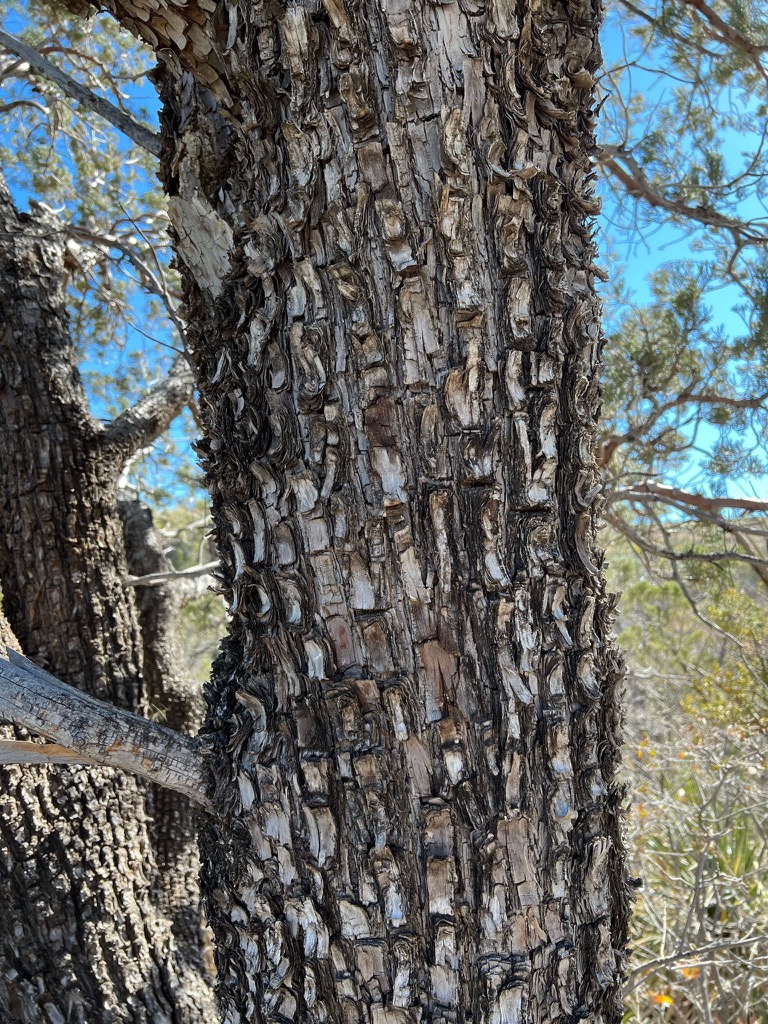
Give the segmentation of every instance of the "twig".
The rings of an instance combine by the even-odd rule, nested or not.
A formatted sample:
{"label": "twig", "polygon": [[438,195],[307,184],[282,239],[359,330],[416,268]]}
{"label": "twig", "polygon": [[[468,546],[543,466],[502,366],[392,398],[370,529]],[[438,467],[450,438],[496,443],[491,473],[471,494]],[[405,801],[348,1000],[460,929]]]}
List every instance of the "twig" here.
{"label": "twig", "polygon": [[221,564],[217,561],[213,561],[177,571],[153,573],[137,577],[127,577],[123,584],[124,587],[133,587],[156,586],[169,582],[173,582],[211,574]]}

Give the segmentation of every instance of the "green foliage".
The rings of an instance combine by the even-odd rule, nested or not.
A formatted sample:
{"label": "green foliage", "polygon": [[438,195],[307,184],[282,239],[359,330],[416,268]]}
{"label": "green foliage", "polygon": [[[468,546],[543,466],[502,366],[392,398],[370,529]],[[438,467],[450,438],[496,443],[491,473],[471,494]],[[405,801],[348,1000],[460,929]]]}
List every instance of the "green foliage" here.
{"label": "green foliage", "polygon": [[[608,502],[610,586],[624,591],[618,627],[628,655],[627,772],[635,798],[630,818],[634,872],[645,880],[635,920],[635,956],[628,986],[627,1021],[690,1024],[768,1020],[768,961],[756,938],[768,933],[766,807],[768,696],[766,512],[706,503],[710,498],[766,493],[768,363],[768,166],[764,124],[768,106],[768,76],[757,44],[768,48],[768,20],[763,6],[740,0],[711,0],[697,7],[686,0],[610,0],[605,38],[607,57],[601,122],[606,208],[603,247],[612,255],[611,284],[605,295],[605,391],[601,465]],[[153,160],[91,115],[83,116],[16,61],[0,58],[0,162],[15,191],[60,209],[71,230],[70,292],[73,332],[97,416],[112,417],[158,381],[181,342],[171,315],[178,285],[169,266],[166,203],[155,181]],[[155,107],[146,74],[152,56],[104,16],[85,22],[38,0],[8,0],[3,27],[39,47],[69,73],[146,122]],[[177,570],[209,560],[207,502],[200,497],[188,443],[196,430],[188,415],[171,436],[132,464],[123,483],[153,504]],[[225,616],[219,598],[209,592],[182,611],[185,647],[197,678],[205,678]],[[645,283],[637,266],[650,262],[654,269]],[[674,485],[680,498],[646,485]],[[632,289],[620,270],[629,262]]]}
{"label": "green foliage", "polygon": [[[59,94],[58,88],[27,69],[19,59],[7,59],[2,65],[3,102],[0,111],[0,165],[14,194],[40,201],[59,211],[67,223],[89,230],[95,237],[129,239],[133,248],[151,262],[166,245],[167,214],[164,196],[156,181],[154,158],[125,140],[99,117],[83,112]],[[150,118],[145,104],[135,99],[154,93],[145,73],[151,68],[151,56],[108,16],[91,19],[72,17],[64,8],[33,0],[8,0],[2,24],[94,92],[104,95],[139,121]],[[70,280],[74,333],[85,361],[103,361],[106,354],[129,345],[133,317],[144,332],[161,337],[168,329],[155,304],[145,302],[128,258],[112,245],[93,246],[73,233],[70,243]]]}
{"label": "green foliage", "polygon": [[[633,269],[631,291],[622,280],[621,266],[612,266],[612,286],[606,298],[605,432],[616,444],[604,466],[610,489],[623,494],[633,482],[650,477],[672,483],[684,476],[695,480],[694,490],[715,495],[759,487],[768,467],[766,405],[768,378],[766,311],[766,247],[768,243],[768,173],[763,112],[768,108],[768,72],[759,46],[768,43],[768,21],[764,7],[721,0],[699,6],[684,0],[639,5],[630,0],[611,0],[605,35],[608,64],[603,82],[602,141],[605,147],[606,245],[656,266],[645,284]],[[649,509],[636,503],[632,510],[651,528]]]}
{"label": "green foliage", "polygon": [[[168,539],[169,547],[168,553],[175,569],[180,570],[208,563],[217,557],[209,542],[210,520],[206,499],[200,497],[182,502],[165,502],[156,522],[161,534]],[[226,630],[225,605],[209,587],[195,599],[184,603],[181,613],[180,630],[186,661],[194,679],[202,683],[209,678],[212,662],[219,640]],[[208,587],[208,579],[202,582]]]}

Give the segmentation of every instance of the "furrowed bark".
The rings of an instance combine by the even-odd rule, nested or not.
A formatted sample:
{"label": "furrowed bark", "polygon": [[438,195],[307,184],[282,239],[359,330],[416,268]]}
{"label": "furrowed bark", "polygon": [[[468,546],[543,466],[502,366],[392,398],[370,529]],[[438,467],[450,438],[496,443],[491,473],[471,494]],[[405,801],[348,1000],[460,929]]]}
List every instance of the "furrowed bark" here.
{"label": "furrowed bark", "polygon": [[590,219],[599,208],[592,189],[594,75],[599,65],[597,4],[589,2],[350,4],[328,0],[321,6],[305,3],[218,8],[217,73],[229,96],[224,112],[183,73],[165,121],[176,142],[162,161],[186,288],[188,339],[196,362],[206,434],[200,448],[211,492],[232,622],[208,691],[208,734],[218,746],[214,803],[223,812],[203,830],[203,887],[214,932],[225,1022],[288,1020],[405,1024],[423,1019],[516,1024],[618,1021],[628,901],[622,864],[621,793],[614,777],[619,754],[621,661],[611,638],[612,599],[605,591],[595,533],[599,484],[594,458],[601,339]]}
{"label": "furrowed bark", "polygon": [[622,665],[611,638],[612,598],[605,593],[595,535],[599,483],[593,454],[601,342],[590,219],[599,208],[592,189],[594,76],[599,65],[597,0],[414,3],[322,1],[172,6],[159,0],[111,0],[116,16],[154,45],[177,79],[165,116],[167,145],[161,162],[186,290],[188,338],[197,365],[205,433],[201,451],[211,492],[232,622],[209,688],[207,731],[216,745],[214,805],[222,812],[205,828],[203,886],[214,931],[224,1018],[228,1024],[273,1021],[407,1023],[422,1019],[517,1024],[618,1021],[627,913],[617,769]]}
{"label": "furrowed bark", "polygon": [[[139,635],[129,594],[122,584],[127,572],[114,484],[121,468],[102,454],[103,428],[91,419],[75,366],[65,310],[64,235],[55,217],[42,208],[19,215],[0,181],[0,574],[5,614],[24,651],[35,662],[82,691],[126,710],[140,710],[143,702]],[[156,872],[143,783],[118,770],[90,767],[24,767],[3,769],[0,823],[0,895],[5,911],[0,922],[0,1018],[16,1024],[87,1024],[197,1024],[209,998],[207,983],[178,955],[170,924],[154,905],[152,882]]]}

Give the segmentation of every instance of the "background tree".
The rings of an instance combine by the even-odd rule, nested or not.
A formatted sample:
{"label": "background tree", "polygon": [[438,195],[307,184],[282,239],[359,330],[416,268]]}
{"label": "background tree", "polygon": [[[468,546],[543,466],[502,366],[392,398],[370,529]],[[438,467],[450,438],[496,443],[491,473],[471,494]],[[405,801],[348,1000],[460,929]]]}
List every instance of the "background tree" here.
{"label": "background tree", "polygon": [[[177,366],[159,389],[106,426],[91,418],[76,369],[64,310],[65,238],[59,221],[48,213],[19,214],[2,183],[0,242],[1,317],[0,324],[3,471],[0,564],[6,616],[22,648],[39,664],[83,690],[129,710],[145,709],[148,699],[162,700],[165,684],[174,678],[165,671],[160,693],[151,689],[153,664],[162,656],[162,646],[145,624],[142,646],[130,592],[124,588],[126,552],[117,504],[117,480],[126,461],[165,428],[189,391],[191,376],[186,366]],[[153,820],[148,820],[147,792],[131,778],[113,772],[26,768],[4,772],[2,887],[7,910],[1,924],[4,970],[0,1006],[8,1021],[69,1020],[197,1020],[213,1007],[202,969],[202,937],[194,900],[194,875],[182,861],[193,852],[190,812],[181,798],[152,800]],[[133,538],[131,557],[136,560],[144,538]],[[179,724],[188,724],[194,710],[186,705]]]}
{"label": "background tree", "polygon": [[[9,51],[0,69],[7,96],[5,148],[24,153],[24,164],[3,160],[18,202],[30,191],[59,208],[57,217],[41,207],[19,216],[4,192],[3,283],[3,554],[0,560],[6,610],[28,655],[63,678],[123,706],[161,716],[178,727],[193,727],[202,701],[179,700],[179,686],[189,686],[170,638],[177,627],[166,600],[140,609],[143,629],[139,632],[133,591],[123,587],[128,568],[137,575],[148,562],[159,569],[148,530],[136,528],[136,511],[124,501],[130,544],[126,552],[116,486],[131,484],[124,473],[189,400],[191,375],[183,361],[155,358],[150,366],[130,334],[132,311],[148,334],[159,324],[152,298],[137,304],[136,280],[171,312],[170,276],[163,277],[151,243],[157,240],[157,216],[144,216],[144,203],[152,204],[145,165],[96,119],[92,128],[82,107],[68,108],[56,86],[32,75],[29,63]],[[199,1021],[215,1013],[200,919],[194,817],[188,800],[107,772],[25,768],[9,770],[4,833],[4,980],[0,1002],[3,1018],[12,1021],[101,1019]],[[109,83],[118,102],[136,67],[107,23],[98,32],[84,31],[47,8],[26,11],[27,34],[47,57],[64,54],[67,72],[87,71],[86,85]],[[75,369],[84,362],[92,401],[90,409]],[[99,372],[107,352],[114,374]]]}
{"label": "background tree", "polygon": [[646,288],[633,270],[631,290],[623,284],[614,263],[607,310],[605,438],[602,453],[611,527],[619,535],[609,548],[611,585],[624,590],[621,639],[630,653],[627,757],[637,802],[632,815],[632,871],[646,880],[635,913],[636,954],[626,988],[628,1016],[637,1021],[744,1021],[764,1017],[767,963],[758,938],[766,931],[765,744],[766,501],[765,202],[766,25],[764,8],[754,4],[681,2],[639,6],[620,0],[611,7],[605,38],[609,56],[602,124],[609,238],[655,268]]}

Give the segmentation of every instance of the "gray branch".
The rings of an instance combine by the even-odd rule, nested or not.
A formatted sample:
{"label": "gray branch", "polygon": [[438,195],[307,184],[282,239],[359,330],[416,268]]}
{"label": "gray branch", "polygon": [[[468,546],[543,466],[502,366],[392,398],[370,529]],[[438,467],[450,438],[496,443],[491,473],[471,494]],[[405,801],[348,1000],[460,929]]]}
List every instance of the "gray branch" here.
{"label": "gray branch", "polygon": [[8,648],[5,658],[0,654],[0,719],[11,722],[51,741],[53,746],[41,744],[37,761],[33,761],[28,747],[6,746],[0,749],[0,762],[4,753],[11,763],[70,763],[76,761],[129,771],[166,788],[181,792],[198,804],[210,810],[207,798],[201,745],[199,740],[94,698],[62,682],[22,656]]}
{"label": "gray branch", "polygon": [[213,561],[193,566],[186,569],[152,573],[141,576],[128,576],[122,586],[126,587],[134,587],[157,586],[167,583],[175,583],[187,580],[211,575],[220,565],[220,561]]}
{"label": "gray branch", "polygon": [[159,156],[161,151],[161,141],[160,136],[138,122],[107,100],[95,94],[44,57],[36,49],[0,29],[0,44],[10,52],[27,62],[34,71],[59,87],[64,94],[86,109],[96,113],[105,119],[134,142],[155,156]]}
{"label": "gray branch", "polygon": [[126,410],[107,426],[103,444],[116,447],[124,460],[130,458],[140,449],[155,440],[181,411],[192,395],[193,374],[186,356],[182,354],[177,356],[166,378],[155,388]]}

